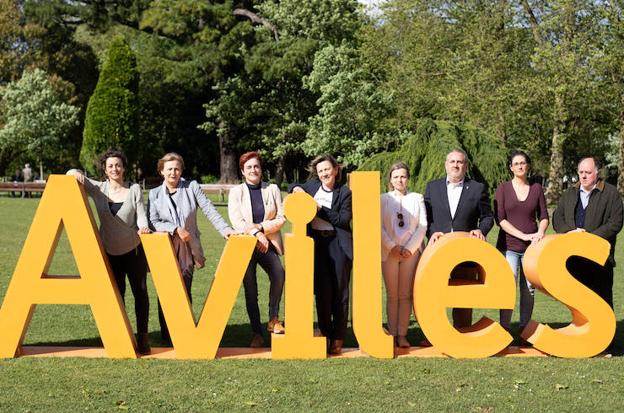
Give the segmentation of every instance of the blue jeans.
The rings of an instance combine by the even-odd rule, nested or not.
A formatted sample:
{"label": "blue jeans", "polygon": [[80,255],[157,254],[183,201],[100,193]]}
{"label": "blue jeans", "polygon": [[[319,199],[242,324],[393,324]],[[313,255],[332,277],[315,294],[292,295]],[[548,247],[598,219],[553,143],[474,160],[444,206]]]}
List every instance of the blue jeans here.
{"label": "blue jeans", "polygon": [[[525,276],[522,268],[522,264],[524,253],[507,250],[505,254],[506,259],[510,265],[515,278],[515,282],[520,284],[520,328],[521,330],[527,325],[531,318],[534,305],[534,288]],[[513,310],[500,310],[500,324],[509,331],[511,322],[512,314]]]}

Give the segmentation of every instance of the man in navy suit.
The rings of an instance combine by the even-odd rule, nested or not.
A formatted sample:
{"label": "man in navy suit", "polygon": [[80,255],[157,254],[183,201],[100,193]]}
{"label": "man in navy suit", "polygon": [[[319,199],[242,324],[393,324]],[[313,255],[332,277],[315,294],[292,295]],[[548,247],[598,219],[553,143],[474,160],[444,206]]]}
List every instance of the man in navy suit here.
{"label": "man in navy suit", "polygon": [[[440,237],[446,233],[457,231],[469,232],[471,236],[485,241],[485,237],[492,227],[494,222],[487,189],[484,184],[472,180],[466,177],[468,161],[465,151],[459,149],[455,149],[447,154],[445,165],[447,177],[429,182],[426,188],[424,199],[427,212],[428,225],[427,234],[430,244],[435,243]],[[453,323],[456,328],[469,327],[472,323],[472,309],[453,309]],[[477,274],[476,265],[472,263],[456,268],[451,277],[475,279]]]}

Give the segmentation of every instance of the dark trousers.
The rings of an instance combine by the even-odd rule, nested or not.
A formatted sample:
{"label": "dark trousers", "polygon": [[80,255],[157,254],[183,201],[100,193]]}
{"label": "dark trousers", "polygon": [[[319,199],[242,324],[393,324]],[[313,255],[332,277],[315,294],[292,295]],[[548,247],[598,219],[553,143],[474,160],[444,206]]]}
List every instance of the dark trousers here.
{"label": "dark trousers", "polygon": [[267,274],[270,280],[269,299],[269,320],[279,317],[279,308],[284,285],[285,275],[284,269],[277,254],[272,245],[266,253],[262,253],[256,249],[251,258],[243,280],[247,312],[250,320],[251,327],[254,333],[262,334],[262,328],[258,303],[258,292],[256,268],[258,263]]}
{"label": "dark trousers", "polygon": [[613,294],[612,289],[613,285],[614,269],[612,265],[607,262],[604,267],[582,257],[574,256],[568,259],[566,266],[569,272],[579,281],[593,291],[605,301],[613,310]]}
{"label": "dark trousers", "polygon": [[346,333],[349,311],[349,285],[352,262],[344,253],[336,236],[322,237],[313,234],[315,244],[314,251],[314,287],[319,328],[324,336],[330,339],[344,339]]}
{"label": "dark trousers", "polygon": [[[160,302],[158,299],[158,314],[161,333],[161,337],[166,341],[170,341],[170,337],[169,332]],[[193,303],[192,302],[191,288],[193,279],[193,271],[192,270],[188,271],[184,271],[182,275],[185,287],[185,290],[189,299],[189,302]]]}
{"label": "dark trousers", "polygon": [[127,275],[135,301],[135,309],[137,328],[138,333],[148,333],[149,305],[149,301],[146,284],[147,270],[147,263],[144,251],[141,244],[138,247],[123,255],[113,255],[107,254],[109,262],[111,266],[118,289],[125,305],[125,298],[126,284],[125,280]]}

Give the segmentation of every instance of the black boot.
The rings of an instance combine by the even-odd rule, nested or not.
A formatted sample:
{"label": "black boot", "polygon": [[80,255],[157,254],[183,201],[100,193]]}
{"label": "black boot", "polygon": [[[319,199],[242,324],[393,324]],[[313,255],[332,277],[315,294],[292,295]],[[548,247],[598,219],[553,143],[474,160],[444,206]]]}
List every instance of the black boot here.
{"label": "black boot", "polygon": [[166,326],[163,329],[161,326],[161,339],[163,342],[165,346],[171,346],[172,344],[170,335],[168,330]]}
{"label": "black boot", "polygon": [[146,355],[151,353],[151,348],[149,343],[148,334],[146,333],[137,333],[137,347],[138,353],[142,355]]}

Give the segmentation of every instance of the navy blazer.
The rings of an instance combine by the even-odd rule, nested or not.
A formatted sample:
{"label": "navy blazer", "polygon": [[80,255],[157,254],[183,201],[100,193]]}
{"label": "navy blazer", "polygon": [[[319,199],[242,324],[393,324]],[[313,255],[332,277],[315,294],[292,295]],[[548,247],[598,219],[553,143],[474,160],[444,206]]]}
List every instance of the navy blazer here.
{"label": "navy blazer", "polygon": [[[353,259],[352,234],[351,226],[352,212],[352,191],[346,186],[337,184],[333,191],[332,202],[331,209],[326,207],[322,207],[317,211],[316,216],[330,223],[335,227],[339,244],[345,255],[351,260]],[[313,197],[322,185],[319,179],[314,179],[301,184],[293,184],[288,188],[290,193],[294,187],[299,186],[307,193]],[[310,227],[308,224],[308,235],[310,235]]]}
{"label": "navy blazer", "polygon": [[454,218],[451,216],[447,191],[446,178],[431,181],[427,185],[424,198],[428,222],[427,237],[436,232],[448,233],[454,231],[471,231],[479,228],[485,237],[493,226],[494,221],[489,199],[489,195],[484,184],[472,180],[466,177],[463,186],[459,202]]}

